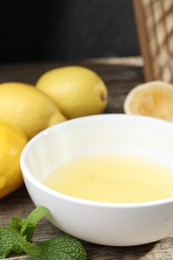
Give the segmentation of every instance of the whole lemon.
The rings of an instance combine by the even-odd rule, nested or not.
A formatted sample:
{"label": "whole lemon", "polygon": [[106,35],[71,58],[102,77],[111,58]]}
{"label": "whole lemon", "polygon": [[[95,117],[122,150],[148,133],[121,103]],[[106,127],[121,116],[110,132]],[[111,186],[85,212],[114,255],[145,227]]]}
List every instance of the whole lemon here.
{"label": "whole lemon", "polygon": [[46,128],[55,124],[67,120],[58,109],[55,103],[52,99],[42,92],[33,86],[28,84],[13,82],[8,82],[0,84],[0,119],[10,123],[14,125],[24,132],[26,136],[30,139],[35,135]]}
{"label": "whole lemon", "polygon": [[44,92],[52,98],[56,103],[61,111],[68,119],[95,114],[103,113],[108,101],[108,92],[105,84],[99,75],[98,75],[93,71],[87,68],[79,66],[66,66],[64,67],[56,68],[45,73],[39,78],[36,84],[36,87]]}
{"label": "whole lemon", "polygon": [[13,126],[5,122],[1,121],[0,122],[0,199],[4,197],[19,188],[23,182],[22,173],[21,174],[20,163],[20,155],[24,147],[27,142],[27,138],[20,130]]}

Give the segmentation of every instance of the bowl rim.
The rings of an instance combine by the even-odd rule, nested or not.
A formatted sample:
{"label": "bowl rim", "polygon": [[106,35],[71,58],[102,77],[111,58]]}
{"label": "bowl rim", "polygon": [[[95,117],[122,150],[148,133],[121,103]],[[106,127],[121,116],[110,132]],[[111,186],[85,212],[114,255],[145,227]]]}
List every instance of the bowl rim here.
{"label": "bowl rim", "polygon": [[141,115],[131,115],[123,114],[119,113],[119,114],[112,113],[110,114],[103,114],[87,116],[68,120],[56,125],[50,127],[40,132],[31,139],[27,143],[22,151],[20,158],[20,165],[25,185],[26,179],[33,185],[44,192],[54,197],[68,201],[74,203],[80,204],[97,207],[114,208],[119,208],[123,209],[130,208],[137,208],[150,207],[168,204],[173,202],[173,196],[168,198],[157,200],[150,201],[146,202],[138,202],[122,203],[104,202],[88,200],[79,198],[64,194],[60,192],[54,190],[48,187],[34,177],[30,172],[25,165],[25,159],[27,152],[32,144],[36,142],[40,138],[49,134],[57,128],[65,127],[63,126],[72,124],[76,122],[84,121],[104,117],[102,118],[108,117],[125,118],[132,118],[136,120],[140,120],[148,122],[155,123],[167,126],[173,128],[173,124],[171,122],[164,120]]}

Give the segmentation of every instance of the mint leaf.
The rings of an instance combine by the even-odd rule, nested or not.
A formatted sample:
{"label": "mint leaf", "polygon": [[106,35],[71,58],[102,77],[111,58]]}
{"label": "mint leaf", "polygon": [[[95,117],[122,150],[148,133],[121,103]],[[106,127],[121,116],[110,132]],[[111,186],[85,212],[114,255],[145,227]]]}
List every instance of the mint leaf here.
{"label": "mint leaf", "polygon": [[41,256],[41,249],[37,244],[29,242],[27,242],[23,244],[23,250],[26,254],[30,256],[30,259],[35,259],[37,256],[38,258],[40,254]]}
{"label": "mint leaf", "polygon": [[27,243],[26,242],[26,237],[22,237],[18,232],[10,227],[1,227],[0,230],[0,259],[2,259],[6,257],[12,251],[16,252],[17,253],[21,253],[23,250],[23,244]]}
{"label": "mint leaf", "polygon": [[22,225],[22,221],[19,217],[16,216],[12,217],[11,222],[11,223],[10,227],[15,230],[19,232],[20,232]]}
{"label": "mint leaf", "polygon": [[67,235],[45,241],[36,244],[31,242],[35,229],[37,226],[38,221],[44,217],[49,214],[49,210],[41,205],[35,209],[30,213],[26,219],[21,219],[16,216],[13,217],[10,225],[6,227],[0,227],[0,259],[3,259],[9,255],[13,251],[17,253],[25,252],[29,256],[30,260],[86,260],[86,253],[81,243],[76,239],[72,237]]}
{"label": "mint leaf", "polygon": [[41,250],[39,255],[34,256],[34,258],[28,251],[28,255],[29,255],[31,260],[79,260],[86,260],[86,253],[81,243],[76,239],[70,236],[66,235],[63,236],[45,241],[42,242],[38,244]]}
{"label": "mint leaf", "polygon": [[36,224],[44,217],[50,213],[48,209],[49,208],[47,208],[43,206],[39,206],[37,207],[33,210],[32,211],[28,216],[26,219],[31,223]]}
{"label": "mint leaf", "polygon": [[39,221],[44,217],[49,214],[49,210],[45,207],[44,206],[40,206],[36,208],[35,208],[28,216],[27,218],[22,220],[22,226],[20,232],[22,236],[25,236],[26,234],[27,240],[27,241],[31,241],[35,230]]}
{"label": "mint leaf", "polygon": [[49,210],[45,207],[44,206],[40,206],[36,208],[28,215],[29,216],[25,219],[20,219],[20,218],[16,216],[12,217],[12,222],[10,226],[11,226],[11,228],[21,233],[21,235],[25,236],[26,234],[28,242],[29,240],[30,242],[32,238],[36,227],[37,227],[37,223],[44,217],[49,214]]}
{"label": "mint leaf", "polygon": [[[31,213],[30,213],[26,219],[20,219],[20,218],[16,216],[12,217],[11,224],[11,225],[4,227],[0,227],[0,259],[2,259],[9,255],[12,251],[19,253],[23,252],[26,246],[29,247],[29,244],[28,244],[31,240],[33,236],[35,229],[37,226],[38,221],[40,220],[49,213],[48,209],[42,206],[35,208]],[[34,244],[32,244],[32,248],[34,248]],[[38,247],[37,250],[38,252]]]}

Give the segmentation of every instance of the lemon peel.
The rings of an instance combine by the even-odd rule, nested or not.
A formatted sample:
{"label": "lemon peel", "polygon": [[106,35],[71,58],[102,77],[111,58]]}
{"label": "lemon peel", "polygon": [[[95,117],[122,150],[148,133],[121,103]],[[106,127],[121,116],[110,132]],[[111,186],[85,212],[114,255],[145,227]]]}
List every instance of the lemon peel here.
{"label": "lemon peel", "polygon": [[13,126],[3,121],[0,121],[0,199],[6,196],[17,189],[22,185],[23,181],[23,179],[20,167],[20,155],[24,147],[28,140],[26,136],[20,130]]}
{"label": "lemon peel", "polygon": [[170,84],[163,81],[149,81],[151,82],[144,83],[137,86],[132,89],[128,94],[125,99],[124,104],[124,112],[127,114],[131,114],[142,115],[163,119],[169,121],[173,121],[173,85]]}

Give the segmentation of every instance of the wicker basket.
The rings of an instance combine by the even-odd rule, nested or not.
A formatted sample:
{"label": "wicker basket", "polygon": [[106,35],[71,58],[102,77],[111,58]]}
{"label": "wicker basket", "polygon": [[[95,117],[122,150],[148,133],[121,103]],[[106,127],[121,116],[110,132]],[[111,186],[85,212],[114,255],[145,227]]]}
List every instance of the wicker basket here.
{"label": "wicker basket", "polygon": [[134,8],[137,27],[138,36],[144,63],[144,69],[145,77],[146,81],[157,80],[161,80],[173,83],[173,0],[133,0]]}

